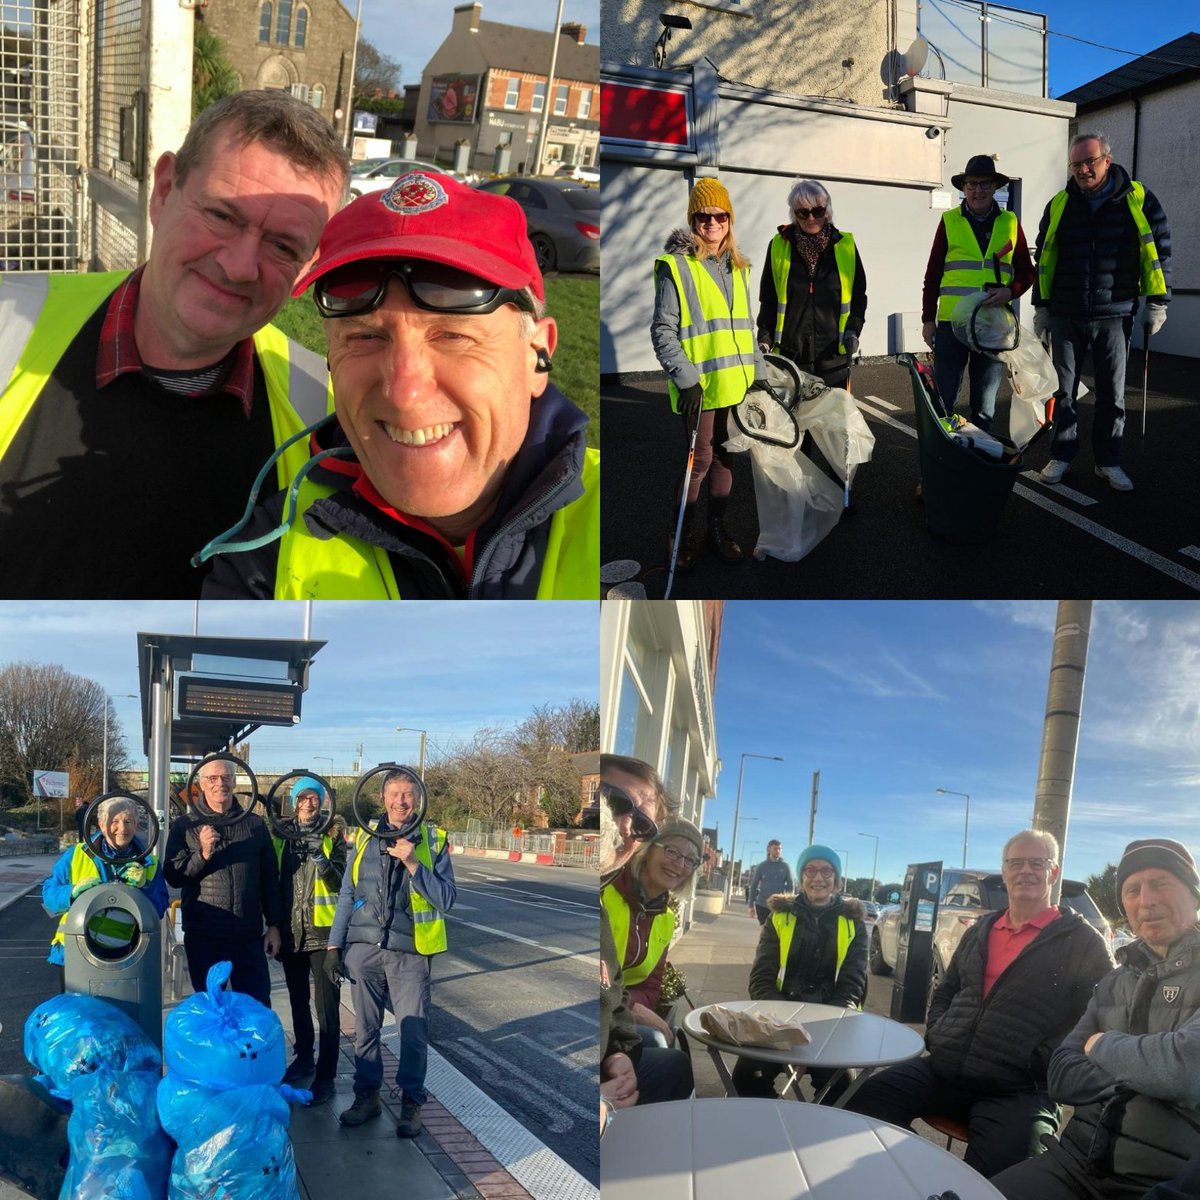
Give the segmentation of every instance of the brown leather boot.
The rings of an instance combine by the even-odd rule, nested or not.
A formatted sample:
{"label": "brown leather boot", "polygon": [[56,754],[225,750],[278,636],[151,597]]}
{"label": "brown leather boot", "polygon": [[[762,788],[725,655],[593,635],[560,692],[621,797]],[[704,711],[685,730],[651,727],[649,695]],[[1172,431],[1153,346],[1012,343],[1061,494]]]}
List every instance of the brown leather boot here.
{"label": "brown leather boot", "polygon": [[722,516],[711,516],[709,522],[708,537],[710,545],[719,557],[726,562],[733,563],[740,562],[744,557],[742,549],[730,536],[726,530]]}
{"label": "brown leather boot", "polygon": [[[694,566],[702,545],[696,520],[695,503],[685,505],[679,550],[676,562],[676,572],[686,572]],[[674,549],[675,534],[673,529],[668,537],[668,565]]]}

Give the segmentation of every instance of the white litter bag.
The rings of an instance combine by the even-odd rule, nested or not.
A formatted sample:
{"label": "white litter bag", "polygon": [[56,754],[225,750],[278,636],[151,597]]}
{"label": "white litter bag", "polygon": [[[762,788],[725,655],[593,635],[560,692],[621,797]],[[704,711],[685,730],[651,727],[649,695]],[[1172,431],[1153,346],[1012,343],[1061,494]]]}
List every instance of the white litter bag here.
{"label": "white litter bag", "polygon": [[837,523],[843,510],[842,490],[798,449],[787,451],[753,442],[751,456],[759,529],[754,555],[759,559],[769,556],[782,561],[798,561],[813,549]]}
{"label": "white litter bag", "polygon": [[1009,438],[1021,451],[1045,422],[1045,401],[1057,391],[1058,378],[1050,356],[1039,341],[1027,340],[1010,350],[998,352],[997,357],[1004,362],[1012,388],[1009,424]]}
{"label": "white litter bag", "polygon": [[956,337],[973,351],[994,354],[1017,347],[1020,340],[1020,329],[1014,313],[1008,305],[984,306],[989,293],[982,291],[962,297],[954,309],[951,319],[952,327]]}

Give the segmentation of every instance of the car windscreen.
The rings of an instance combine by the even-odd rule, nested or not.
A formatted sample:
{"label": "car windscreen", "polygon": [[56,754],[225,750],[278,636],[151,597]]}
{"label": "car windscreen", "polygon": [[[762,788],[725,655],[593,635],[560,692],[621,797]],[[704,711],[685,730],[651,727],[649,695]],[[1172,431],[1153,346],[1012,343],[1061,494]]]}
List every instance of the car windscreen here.
{"label": "car windscreen", "polygon": [[600,208],[600,199],[599,190],[581,188],[563,188],[561,194],[571,207],[577,211],[592,213],[598,213]]}

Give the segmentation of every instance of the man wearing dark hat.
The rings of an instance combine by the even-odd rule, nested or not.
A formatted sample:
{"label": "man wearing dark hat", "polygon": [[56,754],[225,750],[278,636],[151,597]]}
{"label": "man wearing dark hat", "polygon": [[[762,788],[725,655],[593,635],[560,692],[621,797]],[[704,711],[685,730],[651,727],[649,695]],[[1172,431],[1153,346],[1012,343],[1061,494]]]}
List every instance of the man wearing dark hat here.
{"label": "man wearing dark hat", "polygon": [[1120,967],[1100,980],[1082,1018],[1050,1060],[1049,1085],[1055,1100],[1074,1105],[1074,1114],[1057,1141],[1046,1137],[1046,1153],[997,1175],[991,1182],[1010,1200],[1136,1200],[1157,1183],[1179,1176],[1200,1151],[1200,931],[1197,927],[1200,881],[1192,855],[1181,843],[1162,837],[1130,842],[1117,867],[1118,901],[1137,939],[1117,951]]}
{"label": "man wearing dark hat", "polygon": [[1113,161],[1108,140],[1099,133],[1081,132],[1072,139],[1069,151],[1070,182],[1046,204],[1037,235],[1038,287],[1034,297],[1034,331],[1040,336],[1050,335],[1059,385],[1051,457],[1041,473],[1042,481],[1055,485],[1063,479],[1078,452],[1077,395],[1085,353],[1091,348],[1095,397],[1092,442],[1096,473],[1118,491],[1131,491],[1134,486],[1120,465],[1124,420],[1124,391],[1127,352],[1139,296],[1144,296],[1143,321],[1152,336],[1164,325],[1169,294],[1171,240],[1166,215],[1156,196]]}
{"label": "man wearing dark hat", "polygon": [[312,433],[312,461],[293,508],[282,493],[255,512],[243,543],[227,543],[204,594],[215,598],[429,598],[512,599],[599,598],[599,455],[586,444],[587,417],[548,382],[558,329],[545,311],[543,283],[520,206],[509,198],[471,189],[448,176],[412,172],[351,204],[326,228],[317,262],[296,282],[295,296],[315,283],[314,300],[325,321],[337,419]]}
{"label": "man wearing dark hat", "polygon": [[937,228],[925,275],[922,305],[922,337],[934,352],[934,369],[938,389],[947,415],[954,410],[964,370],[969,367],[971,421],[982,429],[990,430],[1003,369],[1000,359],[970,350],[954,333],[952,318],[959,301],[986,289],[990,293],[984,304],[992,307],[1006,305],[1033,286],[1035,274],[1024,234],[1014,212],[1000,209],[993,196],[996,190],[1010,182],[1008,177],[996,171],[992,156],[980,154],[969,159],[965,171],[952,177],[952,185],[965,193],[960,207],[945,212]]}
{"label": "man wearing dark hat", "polygon": [[1048,1091],[1046,1074],[1051,1055],[1082,1015],[1095,984],[1112,969],[1104,938],[1075,910],[1051,904],[1052,890],[1060,872],[1058,841],[1047,831],[1024,830],[1009,839],[1002,850],[1001,869],[1009,906],[984,916],[965,931],[929,1004],[925,1040],[930,1054],[873,1075],[845,1106],[903,1127],[922,1116],[947,1116],[967,1123],[969,1133],[964,1161],[988,1178],[1040,1151],[1040,1137],[1056,1130],[1061,1113]]}

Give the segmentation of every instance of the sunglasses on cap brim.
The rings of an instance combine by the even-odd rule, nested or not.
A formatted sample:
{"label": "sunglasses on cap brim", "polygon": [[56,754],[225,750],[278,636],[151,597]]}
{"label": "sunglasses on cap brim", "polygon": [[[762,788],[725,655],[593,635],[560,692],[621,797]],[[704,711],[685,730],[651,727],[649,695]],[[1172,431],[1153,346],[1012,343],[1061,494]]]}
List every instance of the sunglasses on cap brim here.
{"label": "sunglasses on cap brim", "polygon": [[316,281],[314,295],[315,304],[323,317],[334,318],[365,314],[377,308],[385,298],[389,281],[394,277],[403,283],[414,305],[423,310],[450,314],[481,315],[490,313],[510,302],[523,311],[534,313],[534,305],[526,292],[497,285],[464,271],[440,263],[421,260],[365,259],[330,270]]}
{"label": "sunglasses on cap brim", "polygon": [[639,808],[633,799],[623,790],[613,785],[600,782],[600,793],[615,818],[631,814],[631,833],[634,840],[644,841],[655,837],[659,834],[657,824]]}

